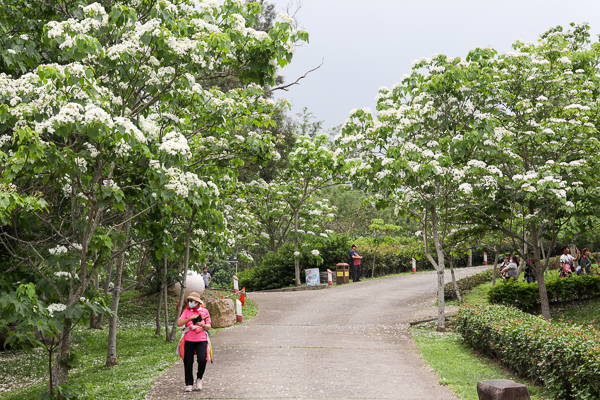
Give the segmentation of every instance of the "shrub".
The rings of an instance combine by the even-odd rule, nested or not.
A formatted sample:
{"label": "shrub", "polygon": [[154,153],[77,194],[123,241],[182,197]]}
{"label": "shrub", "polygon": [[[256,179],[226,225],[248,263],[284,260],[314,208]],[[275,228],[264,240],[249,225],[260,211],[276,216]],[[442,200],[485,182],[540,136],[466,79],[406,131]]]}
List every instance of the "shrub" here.
{"label": "shrub", "polygon": [[[319,266],[322,270],[325,268],[335,269],[335,265],[338,263],[348,262],[350,255],[351,245],[352,245],[350,237],[347,235],[338,235],[332,234],[319,250],[324,263]],[[314,263],[314,259],[311,259],[311,263],[307,265],[310,267],[317,267]]]}
{"label": "shrub", "polygon": [[[414,256],[417,260],[416,267],[418,271],[431,270],[435,269],[424,255],[421,241],[415,238],[395,237],[390,237],[391,243],[387,243],[382,245],[377,249],[374,276],[383,276],[397,273],[410,272],[412,268],[412,259]],[[370,238],[362,237],[355,240],[359,247],[358,251],[360,255],[364,257],[362,265],[363,275],[367,277],[371,277],[373,262],[373,255],[376,247],[370,243]],[[466,267],[468,263],[468,255],[464,254],[453,259],[454,268]],[[473,266],[483,265],[483,253],[481,249],[473,250]],[[446,268],[449,268],[449,257],[445,261]],[[432,248],[432,255],[436,251]],[[487,254],[492,254],[489,249]]]}
{"label": "shrub", "polygon": [[[432,265],[425,257],[421,257],[422,252],[419,242],[413,238],[395,237],[391,238],[390,243],[386,243],[379,246],[376,251],[374,274],[373,273],[373,257],[376,247],[369,242],[369,238],[362,237],[355,240],[355,243],[359,246],[358,253],[363,256],[362,265],[363,276],[368,277],[374,276],[375,277],[399,273],[408,272],[412,271],[412,257],[417,258],[416,268],[420,271],[433,269]],[[349,256],[348,254],[343,262],[348,262]]]}
{"label": "shrub", "polygon": [[278,253],[269,252],[264,258],[260,266],[243,271],[239,275],[239,284],[244,287],[249,291],[256,291],[274,289],[285,287],[293,285],[295,281],[294,258],[294,247],[292,243],[287,243],[279,248]]}
{"label": "shrub", "polygon": [[[294,251],[294,247],[292,243],[288,243],[279,248],[277,253],[269,252],[264,258],[260,266],[247,270],[243,271],[239,275],[240,285],[250,291],[254,291],[276,289],[289,286],[295,284]],[[330,235],[329,240],[325,241],[319,249],[323,263],[317,267],[315,258],[306,258],[301,255],[299,259],[301,270],[307,268],[319,268],[322,270],[329,268],[335,269],[336,264],[342,262],[346,262],[349,257],[350,248],[351,244],[350,239],[347,235]],[[301,281],[305,280],[304,273],[301,273]]]}
{"label": "shrub", "polygon": [[[595,298],[600,296],[600,276],[594,275],[589,275],[579,276],[575,275],[568,278],[560,278],[548,280],[546,285],[549,302],[554,303]],[[534,306],[540,303],[539,289],[537,283],[528,283],[509,280],[492,287],[488,293],[490,303],[509,305],[513,305],[521,309],[526,309]]]}
{"label": "shrub", "polygon": [[207,264],[208,271],[211,275],[211,280],[210,285],[212,288],[229,289],[233,289],[233,281],[232,277],[235,273],[235,266],[233,263],[229,263],[224,260],[214,259],[215,260],[210,260]]}
{"label": "shrub", "polygon": [[[462,296],[467,292],[480,285],[487,282],[491,281],[493,277],[493,269],[489,269],[484,271],[477,274],[462,278],[456,281],[458,287]],[[457,299],[455,291],[451,281],[445,285],[444,290],[444,294],[445,300],[453,300]]]}
{"label": "shrub", "polygon": [[497,305],[469,304],[461,308],[457,316],[458,331],[469,345],[479,350],[499,359],[519,375],[530,378],[541,383],[549,389],[557,399],[600,400],[600,343],[599,332],[592,327],[585,327],[564,323],[553,323],[545,321],[541,316],[534,316],[523,312],[513,307],[506,307]]}

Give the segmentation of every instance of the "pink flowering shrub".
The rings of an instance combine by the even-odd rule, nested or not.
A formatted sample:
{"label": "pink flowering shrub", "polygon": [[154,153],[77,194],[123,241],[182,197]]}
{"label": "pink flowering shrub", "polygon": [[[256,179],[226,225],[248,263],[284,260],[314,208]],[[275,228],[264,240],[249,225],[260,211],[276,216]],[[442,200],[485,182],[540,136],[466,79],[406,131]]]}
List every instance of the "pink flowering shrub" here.
{"label": "pink flowering shrub", "polygon": [[515,308],[497,305],[469,304],[461,308],[457,317],[458,331],[470,346],[500,360],[516,373],[524,377],[530,378],[542,384],[550,390],[557,399],[570,399],[585,400],[600,399],[600,333],[592,327],[559,322],[548,322],[540,316],[530,315]]}

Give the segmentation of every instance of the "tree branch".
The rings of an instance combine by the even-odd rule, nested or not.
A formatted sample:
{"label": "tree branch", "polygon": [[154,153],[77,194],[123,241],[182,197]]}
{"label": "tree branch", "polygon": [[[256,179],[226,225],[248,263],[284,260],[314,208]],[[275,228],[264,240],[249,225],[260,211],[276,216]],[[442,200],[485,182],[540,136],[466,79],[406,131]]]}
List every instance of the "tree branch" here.
{"label": "tree branch", "polygon": [[303,76],[299,77],[296,81],[289,84],[276,87],[271,89],[270,91],[272,92],[276,90],[281,90],[288,91],[288,87],[299,84],[298,82],[302,79],[306,77],[309,73],[314,71],[318,69],[323,65],[324,61],[324,59],[322,59],[322,61],[320,65],[306,72]]}

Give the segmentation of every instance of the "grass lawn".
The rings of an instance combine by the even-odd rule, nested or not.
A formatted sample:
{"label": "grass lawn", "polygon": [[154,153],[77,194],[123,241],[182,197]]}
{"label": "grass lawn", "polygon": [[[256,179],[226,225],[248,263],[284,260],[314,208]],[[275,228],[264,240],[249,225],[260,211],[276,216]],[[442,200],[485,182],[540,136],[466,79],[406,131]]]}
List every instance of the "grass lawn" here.
{"label": "grass lawn", "polygon": [[534,385],[530,382],[517,377],[497,362],[482,356],[463,343],[462,337],[454,332],[439,333],[427,328],[411,328],[410,332],[417,343],[424,359],[435,371],[440,378],[439,383],[452,389],[456,396],[464,400],[477,400],[477,381],[491,379],[510,379],[527,385],[532,399],[540,400],[553,399],[542,387]]}
{"label": "grass lawn", "polygon": [[[93,385],[89,393],[99,399],[143,399],[150,389],[154,378],[170,367],[177,361],[178,357],[175,353],[176,342],[165,342],[164,325],[160,336],[155,336],[155,317],[157,301],[157,294],[149,296],[134,292],[126,292],[122,296],[119,308],[119,327],[117,335],[117,348],[118,366],[105,369],[108,331],[108,323],[106,319],[102,330],[94,330],[87,328],[89,322],[82,322],[74,329],[74,338],[79,341],[72,346],[81,359],[80,365],[70,371],[69,382]],[[40,348],[29,354],[19,350],[0,352],[0,400],[38,400],[47,387],[47,353]],[[253,317],[258,311],[256,304],[247,298],[243,312],[244,322]],[[170,298],[169,311],[171,318],[175,313],[175,301]],[[221,329],[211,330],[213,335]],[[164,324],[164,314],[160,322]]]}

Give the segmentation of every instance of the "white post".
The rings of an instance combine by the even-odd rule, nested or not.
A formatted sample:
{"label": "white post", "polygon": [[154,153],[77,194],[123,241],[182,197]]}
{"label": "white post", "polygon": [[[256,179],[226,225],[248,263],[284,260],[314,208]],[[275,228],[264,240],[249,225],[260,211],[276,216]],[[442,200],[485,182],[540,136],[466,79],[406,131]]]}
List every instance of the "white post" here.
{"label": "white post", "polygon": [[329,286],[333,286],[332,275],[332,271],[329,269],[327,269],[328,275],[328,284]]}
{"label": "white post", "polygon": [[484,252],[484,265],[486,266],[488,265],[487,258],[487,254],[488,253]]}
{"label": "white post", "polygon": [[412,273],[416,273],[416,259],[414,258],[412,258]]}
{"label": "white post", "polygon": [[234,292],[236,295],[239,291],[238,277],[235,275],[233,276],[234,284]]}
{"label": "white post", "polygon": [[242,303],[238,300],[236,298],[236,318],[239,323],[243,322],[242,313]]}

